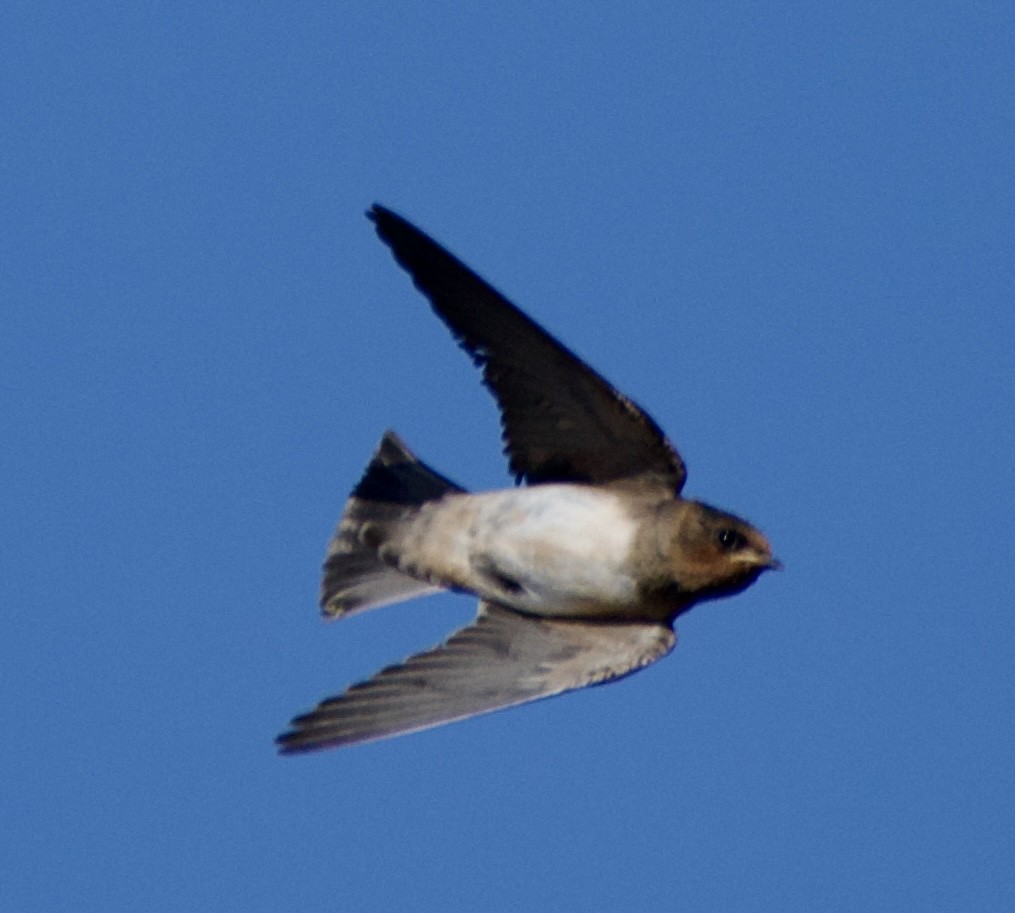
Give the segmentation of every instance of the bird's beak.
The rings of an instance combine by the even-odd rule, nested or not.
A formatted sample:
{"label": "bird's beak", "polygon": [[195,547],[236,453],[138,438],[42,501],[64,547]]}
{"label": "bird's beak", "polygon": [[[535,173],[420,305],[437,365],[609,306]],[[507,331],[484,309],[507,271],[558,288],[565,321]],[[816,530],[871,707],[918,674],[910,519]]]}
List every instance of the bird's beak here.
{"label": "bird's beak", "polygon": [[744,563],[753,568],[758,568],[761,570],[782,570],[784,566],[782,562],[774,557],[765,550],[757,549],[748,549],[736,554],[732,555],[730,560]]}

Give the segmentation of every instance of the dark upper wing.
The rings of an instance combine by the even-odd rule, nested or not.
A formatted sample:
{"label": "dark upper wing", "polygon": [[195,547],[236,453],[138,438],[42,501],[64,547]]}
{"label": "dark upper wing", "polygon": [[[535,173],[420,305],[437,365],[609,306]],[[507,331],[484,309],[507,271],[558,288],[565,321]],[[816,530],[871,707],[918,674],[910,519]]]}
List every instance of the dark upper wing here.
{"label": "dark upper wing", "polygon": [[445,644],[381,671],[371,679],[319,704],[315,710],[292,721],[292,729],[276,739],[283,753],[294,753],[371,741],[426,728],[619,678],[661,658],[672,649],[676,637],[668,626],[645,623],[594,623],[541,619],[522,614],[482,601],[477,621],[455,633]]}
{"label": "dark upper wing", "polygon": [[562,481],[603,482],[648,475],[678,494],[687,475],[681,458],[651,418],[493,288],[419,229],[378,204],[368,213],[379,235],[468,353],[483,370],[485,383],[493,391],[501,410],[504,439],[512,473],[530,483]]}

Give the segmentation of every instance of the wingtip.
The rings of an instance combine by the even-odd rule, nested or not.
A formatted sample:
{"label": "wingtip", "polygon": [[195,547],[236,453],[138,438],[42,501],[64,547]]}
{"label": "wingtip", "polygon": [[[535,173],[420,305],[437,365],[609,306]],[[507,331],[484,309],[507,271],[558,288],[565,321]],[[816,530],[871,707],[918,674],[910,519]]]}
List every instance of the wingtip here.
{"label": "wingtip", "polygon": [[294,717],[290,722],[289,728],[275,737],[274,742],[277,752],[281,755],[289,755],[304,754],[330,747],[337,742],[333,739],[321,738],[320,733],[315,733],[313,726],[306,725],[306,721],[313,718],[314,710]]}
{"label": "wingtip", "polygon": [[391,209],[375,201],[365,213],[367,218],[376,225],[382,220],[391,220],[400,218]]}
{"label": "wingtip", "polygon": [[282,734],[275,738],[274,742],[278,756],[292,756],[301,754],[305,754],[320,748],[328,747],[323,745],[302,743],[297,738],[300,733],[288,732]]}

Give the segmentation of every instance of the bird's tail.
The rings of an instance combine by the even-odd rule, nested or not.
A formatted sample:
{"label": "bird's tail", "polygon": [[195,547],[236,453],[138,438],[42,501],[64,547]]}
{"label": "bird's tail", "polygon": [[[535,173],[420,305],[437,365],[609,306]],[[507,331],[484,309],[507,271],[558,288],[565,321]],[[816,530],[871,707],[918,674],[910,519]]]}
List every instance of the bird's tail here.
{"label": "bird's tail", "polygon": [[387,431],[360,481],[347,502],[342,518],[328,548],[321,588],[321,609],[326,617],[333,618],[436,591],[438,587],[406,575],[380,558],[377,550],[386,538],[386,529],[411,518],[423,504],[439,499],[450,493],[464,490],[422,463],[392,431]]}

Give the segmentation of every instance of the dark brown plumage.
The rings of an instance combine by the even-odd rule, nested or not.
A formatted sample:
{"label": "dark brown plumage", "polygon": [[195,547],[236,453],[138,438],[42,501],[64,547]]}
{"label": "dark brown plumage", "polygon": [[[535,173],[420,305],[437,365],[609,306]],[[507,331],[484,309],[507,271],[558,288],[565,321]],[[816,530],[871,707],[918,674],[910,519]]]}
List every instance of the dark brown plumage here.
{"label": "dark brown plumage", "polygon": [[738,517],[679,496],[687,474],[682,459],[651,418],[483,280],[424,233],[384,207],[376,206],[368,213],[379,235],[477,365],[499,405],[508,465],[525,487],[471,495],[421,462],[392,432],[387,433],[347,504],[325,561],[320,603],[326,617],[336,617],[447,588],[475,593],[480,599],[478,618],[443,645],[388,668],[297,718],[277,742],[286,753],[349,745],[413,731],[622,677],[664,656],[674,646],[673,620],[696,603],[734,594],[751,585],[764,570],[779,567],[763,534]]}

